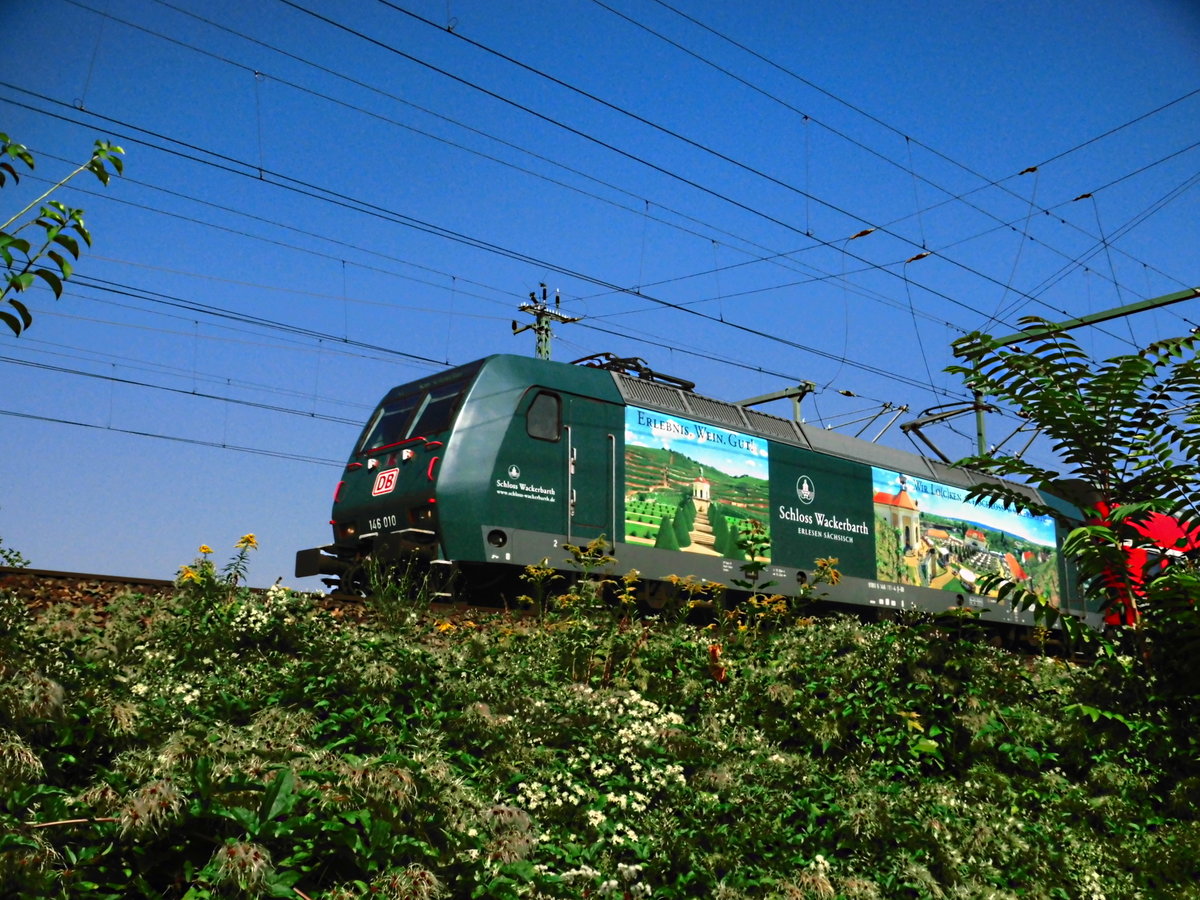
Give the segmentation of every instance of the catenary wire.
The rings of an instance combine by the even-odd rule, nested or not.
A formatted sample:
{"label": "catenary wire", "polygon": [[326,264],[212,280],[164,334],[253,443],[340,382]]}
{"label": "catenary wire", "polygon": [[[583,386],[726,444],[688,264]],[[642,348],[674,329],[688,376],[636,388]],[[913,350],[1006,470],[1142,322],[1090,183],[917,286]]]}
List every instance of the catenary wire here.
{"label": "catenary wire", "polygon": [[[236,36],[242,39],[271,50],[271,51],[313,67],[320,71],[351,83],[365,88],[393,100],[437,117],[445,121],[449,121],[457,126],[499,142],[507,146],[517,149],[534,157],[565,169],[581,176],[605,185],[605,186],[615,190],[620,191],[628,196],[635,197],[637,196],[618,187],[608,182],[601,181],[583,173],[576,169],[573,169],[527,149],[520,147],[495,136],[479,130],[458,121],[441,115],[425,108],[412,103],[409,101],[374,87],[335,71],[300,58],[281,49],[275,46],[251,37],[212,20],[196,14],[170,3],[165,0],[156,0],[156,2],[163,6],[219,29],[225,32]],[[144,32],[188,48],[195,52],[207,55],[215,59],[218,59],[228,64],[242,68],[248,71],[253,71],[251,67],[245,65],[186,43],[179,40],[144,27],[123,19],[119,19],[81,3],[77,0],[66,0],[66,1],[101,16],[112,19],[128,26],[128,27],[135,28]],[[404,125],[401,123],[396,123],[392,120],[381,117],[376,114],[369,111],[329,96],[290,82],[284,80],[282,82],[299,90],[304,91],[323,98],[331,102],[337,103],[360,112],[366,115],[373,116],[411,130],[411,126]],[[861,147],[886,160],[887,158],[861,143],[829,126],[824,123],[817,122],[841,138]],[[770,257],[759,257],[762,259],[770,259],[780,264],[783,259],[791,261],[796,251],[786,254],[773,253]],[[898,134],[901,134],[898,130],[888,126],[880,120],[858,109],[852,105],[847,103],[839,98],[833,97],[840,102],[859,113],[868,116]],[[1163,110],[1191,95],[1185,95],[1185,96],[1162,106],[1152,112],[1133,120],[1135,122],[1155,113]],[[1065,257],[1066,255],[1042,241],[1030,235],[1031,239],[1054,252]],[[719,233],[724,233],[728,236],[738,237],[727,232],[723,232],[715,227],[707,223],[699,223],[705,225],[705,227],[714,229]],[[972,171],[961,164],[954,161],[942,154],[937,154],[967,171]],[[589,192],[583,192],[588,196],[590,196],[603,202],[613,202]],[[655,217],[655,220],[672,227],[680,228],[681,227],[660,218]],[[435,140],[443,141],[445,139],[417,130],[417,132]],[[578,190],[578,189],[555,180],[550,180],[554,183],[571,190]],[[530,172],[529,170],[518,167],[518,171],[522,171],[537,177],[544,177],[537,173]],[[478,152],[454,143],[453,145],[467,152],[473,153]],[[993,218],[998,218],[979,207],[974,206],[978,211],[983,212]],[[1127,126],[1121,126],[1113,129],[1105,134],[1112,134]],[[681,215],[678,211],[669,209],[669,207],[662,207],[676,215]],[[747,49],[739,45],[722,35],[723,39],[735,44],[743,49]],[[768,249],[755,244],[752,242],[746,242],[751,246],[756,246],[760,249]],[[618,208],[624,209],[626,211],[633,212],[627,207],[617,204]],[[906,280],[905,288],[906,292],[910,292],[911,288]],[[697,233],[689,229],[681,229],[686,233],[696,234]],[[1070,223],[1065,223],[1078,230],[1083,230]],[[738,78],[738,76],[725,72],[731,77]],[[1089,141],[1079,145],[1080,147],[1088,145]],[[511,165],[503,161],[496,160],[502,164]],[[938,188],[946,193],[951,193],[943,188]],[[1058,312],[1065,314],[1065,310],[1054,310]],[[679,48],[685,52],[692,53],[684,48]],[[905,136],[906,143],[912,139]],[[777,98],[771,97],[779,102],[784,103]],[[999,182],[989,182],[989,184],[999,184]],[[900,166],[893,161],[889,160],[894,165]],[[711,31],[707,26],[701,26]],[[798,78],[794,73],[788,73]],[[496,158],[488,156],[489,160]],[[977,175],[975,177],[983,178],[983,176]],[[256,77],[259,73],[255,70]],[[806,119],[812,118],[805,115]],[[923,179],[932,184],[928,179]],[[922,240],[922,248],[925,244]],[[1006,284],[1005,288],[1006,292],[1008,288]],[[671,9],[678,14],[677,10]],[[646,27],[636,23],[641,27]],[[618,12],[617,15],[623,15]],[[1125,123],[1127,125],[1133,123]],[[699,221],[693,219],[691,221]],[[598,3],[598,0],[593,1]],[[828,94],[830,92],[823,92]],[[748,252],[743,250],[742,252]],[[1046,212],[1046,210],[1041,211]]]}
{"label": "catenary wire", "polygon": [[[732,198],[664,169],[649,161],[633,155],[595,137],[535,111],[526,106],[371,37],[364,33],[306,8],[292,0],[279,0],[279,2],[399,56],[548,122],[671,177],[678,179],[694,188],[828,246],[832,246],[830,241],[819,239],[797,227],[749,207]],[[448,33],[453,37],[521,69],[631,119],[671,138],[823,206],[850,219],[870,225],[869,220],[734,158],[525,63],[455,31]],[[437,23],[387,0],[375,0],[379,4],[444,33]],[[1003,288],[1004,282],[940,253],[939,259]],[[873,229],[918,248],[916,241],[891,230],[887,225],[874,225]],[[1198,89],[1166,106],[1198,93]],[[1037,298],[1026,297],[1032,301],[1042,302]]]}
{"label": "catenary wire", "polygon": [[152,438],[205,447],[264,456],[274,458],[341,468],[345,465],[345,461],[233,444],[139,430],[51,417],[24,412],[0,409],[0,415],[40,422],[106,431],[146,438]]}
{"label": "catenary wire", "polygon": [[[371,202],[354,198],[267,169],[258,174],[248,163],[208,160],[185,152],[142,142],[145,146],[274,186],[320,201],[335,204],[354,211],[368,213],[398,224],[494,253],[501,256],[591,283],[611,291],[632,295],[670,309],[680,310],[718,324],[799,350],[825,357],[830,356],[826,352],[764,331],[703,314],[675,303],[624,287],[595,276],[449,229],[389,210]],[[217,155],[187,143],[175,140],[104,115],[88,111],[88,115],[182,145],[198,152]],[[923,285],[923,289],[965,309],[972,309],[968,304]],[[942,389],[912,381],[912,385],[938,395],[946,395]],[[854,361],[846,361],[852,366],[880,374],[885,374],[876,367]],[[67,116],[25,107],[78,125],[83,124]],[[61,106],[65,104],[12,85],[5,85]],[[851,253],[853,258],[865,263],[869,262]],[[890,377],[896,377],[894,373],[885,373]]]}
{"label": "catenary wire", "polygon": [[[964,194],[954,194],[942,203],[963,200],[971,194],[990,187],[999,187],[1018,199],[1024,198],[1004,187],[1004,182],[1019,176],[1010,174],[1000,179],[991,179],[943,152],[910,136],[878,116],[849,101],[748,46],[734,39],[663,0],[651,0],[656,4],[802,84],[860,115],[872,122],[980,180],[982,184]],[[1196,88],[1104,132],[1093,136],[1038,163],[1033,167],[1038,168],[1060,160],[1088,146],[1141,122],[1200,94],[1200,88]],[[852,138],[834,130],[837,135],[871,153],[871,148],[859,144]],[[807,116],[822,127],[831,128],[826,124]]]}
{"label": "catenary wire", "polygon": [[19,359],[0,355],[0,362],[83,378],[95,379],[111,383],[159,391],[201,399],[212,400],[255,409],[344,425],[361,426],[362,419],[352,419],[238,398],[208,393],[191,389],[177,388],[105,374]]}

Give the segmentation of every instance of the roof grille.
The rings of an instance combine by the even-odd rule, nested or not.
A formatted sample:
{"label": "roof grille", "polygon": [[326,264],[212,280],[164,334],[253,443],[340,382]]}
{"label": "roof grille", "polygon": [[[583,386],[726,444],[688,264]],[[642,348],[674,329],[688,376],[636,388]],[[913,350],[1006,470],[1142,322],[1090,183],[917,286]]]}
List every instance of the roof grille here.
{"label": "roof grille", "polygon": [[664,410],[685,413],[689,412],[682,393],[677,389],[646,380],[617,374],[616,381],[625,399],[632,402]]}
{"label": "roof grille", "polygon": [[790,442],[796,442],[796,433],[790,421],[785,419],[750,409],[744,408],[743,412],[752,430],[758,433]]}
{"label": "roof grille", "polygon": [[707,422],[724,425],[743,431],[792,443],[803,443],[790,421],[764,413],[638,378],[617,374],[615,380],[624,399],[632,405],[642,405],[662,411],[692,416]]}
{"label": "roof grille", "polygon": [[742,430],[746,429],[746,423],[741,414],[742,410],[737,406],[698,395],[692,394],[687,399],[692,412],[697,416],[714,422],[718,422]]}

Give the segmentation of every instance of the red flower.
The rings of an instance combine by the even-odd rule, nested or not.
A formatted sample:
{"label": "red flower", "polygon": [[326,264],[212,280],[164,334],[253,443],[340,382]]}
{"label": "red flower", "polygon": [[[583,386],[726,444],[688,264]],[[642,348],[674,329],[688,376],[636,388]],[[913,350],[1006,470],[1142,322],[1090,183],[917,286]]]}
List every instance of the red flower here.
{"label": "red flower", "polygon": [[727,671],[726,667],[720,664],[721,654],[721,645],[714,643],[709,646],[709,655],[710,663],[709,668],[711,676],[719,683],[723,683],[727,681]]}

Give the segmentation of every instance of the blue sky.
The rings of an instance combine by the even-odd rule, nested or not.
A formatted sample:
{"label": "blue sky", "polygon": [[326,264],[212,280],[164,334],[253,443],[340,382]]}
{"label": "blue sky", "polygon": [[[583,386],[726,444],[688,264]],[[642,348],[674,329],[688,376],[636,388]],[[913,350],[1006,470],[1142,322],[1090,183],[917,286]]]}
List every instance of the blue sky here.
{"label": "blue sky", "polygon": [[[967,398],[948,366],[950,341],[976,327],[1007,334],[1024,314],[1063,320],[1199,284],[1200,11],[1192,0],[1025,2],[724,3],[712,0],[277,0],[45,0],[8,6],[0,128],[38,155],[37,172],[0,192],[4,211],[14,211],[87,156],[96,137],[125,146],[127,175],[106,187],[78,178],[59,198],[85,210],[96,241],[61,300],[32,291],[33,328],[19,338],[0,335],[6,473],[0,499],[0,537],[39,566],[169,578],[205,542],[224,555],[246,531],[260,536],[250,578],[259,585],[290,578],[294,550],[327,541],[330,495],[362,421],[390,386],[497,351],[533,354],[531,335],[510,335],[518,304],[545,282],[579,323],[558,328],[552,351],[562,361],[606,350],[696,382],[700,392],[733,401],[811,379],[819,388],[802,406],[808,421],[835,426],[893,403],[918,411]],[[1194,301],[1079,333],[1087,349],[1104,358],[1189,329],[1200,317]],[[971,451],[971,422],[957,419],[932,435],[951,457]],[[882,439],[910,449],[897,427]]]}

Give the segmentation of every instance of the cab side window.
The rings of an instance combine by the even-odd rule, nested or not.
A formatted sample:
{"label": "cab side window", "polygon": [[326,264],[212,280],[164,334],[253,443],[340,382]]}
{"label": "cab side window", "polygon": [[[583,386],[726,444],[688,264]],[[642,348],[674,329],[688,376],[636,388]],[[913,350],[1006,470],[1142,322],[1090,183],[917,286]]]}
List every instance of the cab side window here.
{"label": "cab side window", "polygon": [[537,439],[549,441],[559,441],[562,429],[561,399],[558,394],[544,391],[539,391],[530,404],[526,414],[527,435]]}

